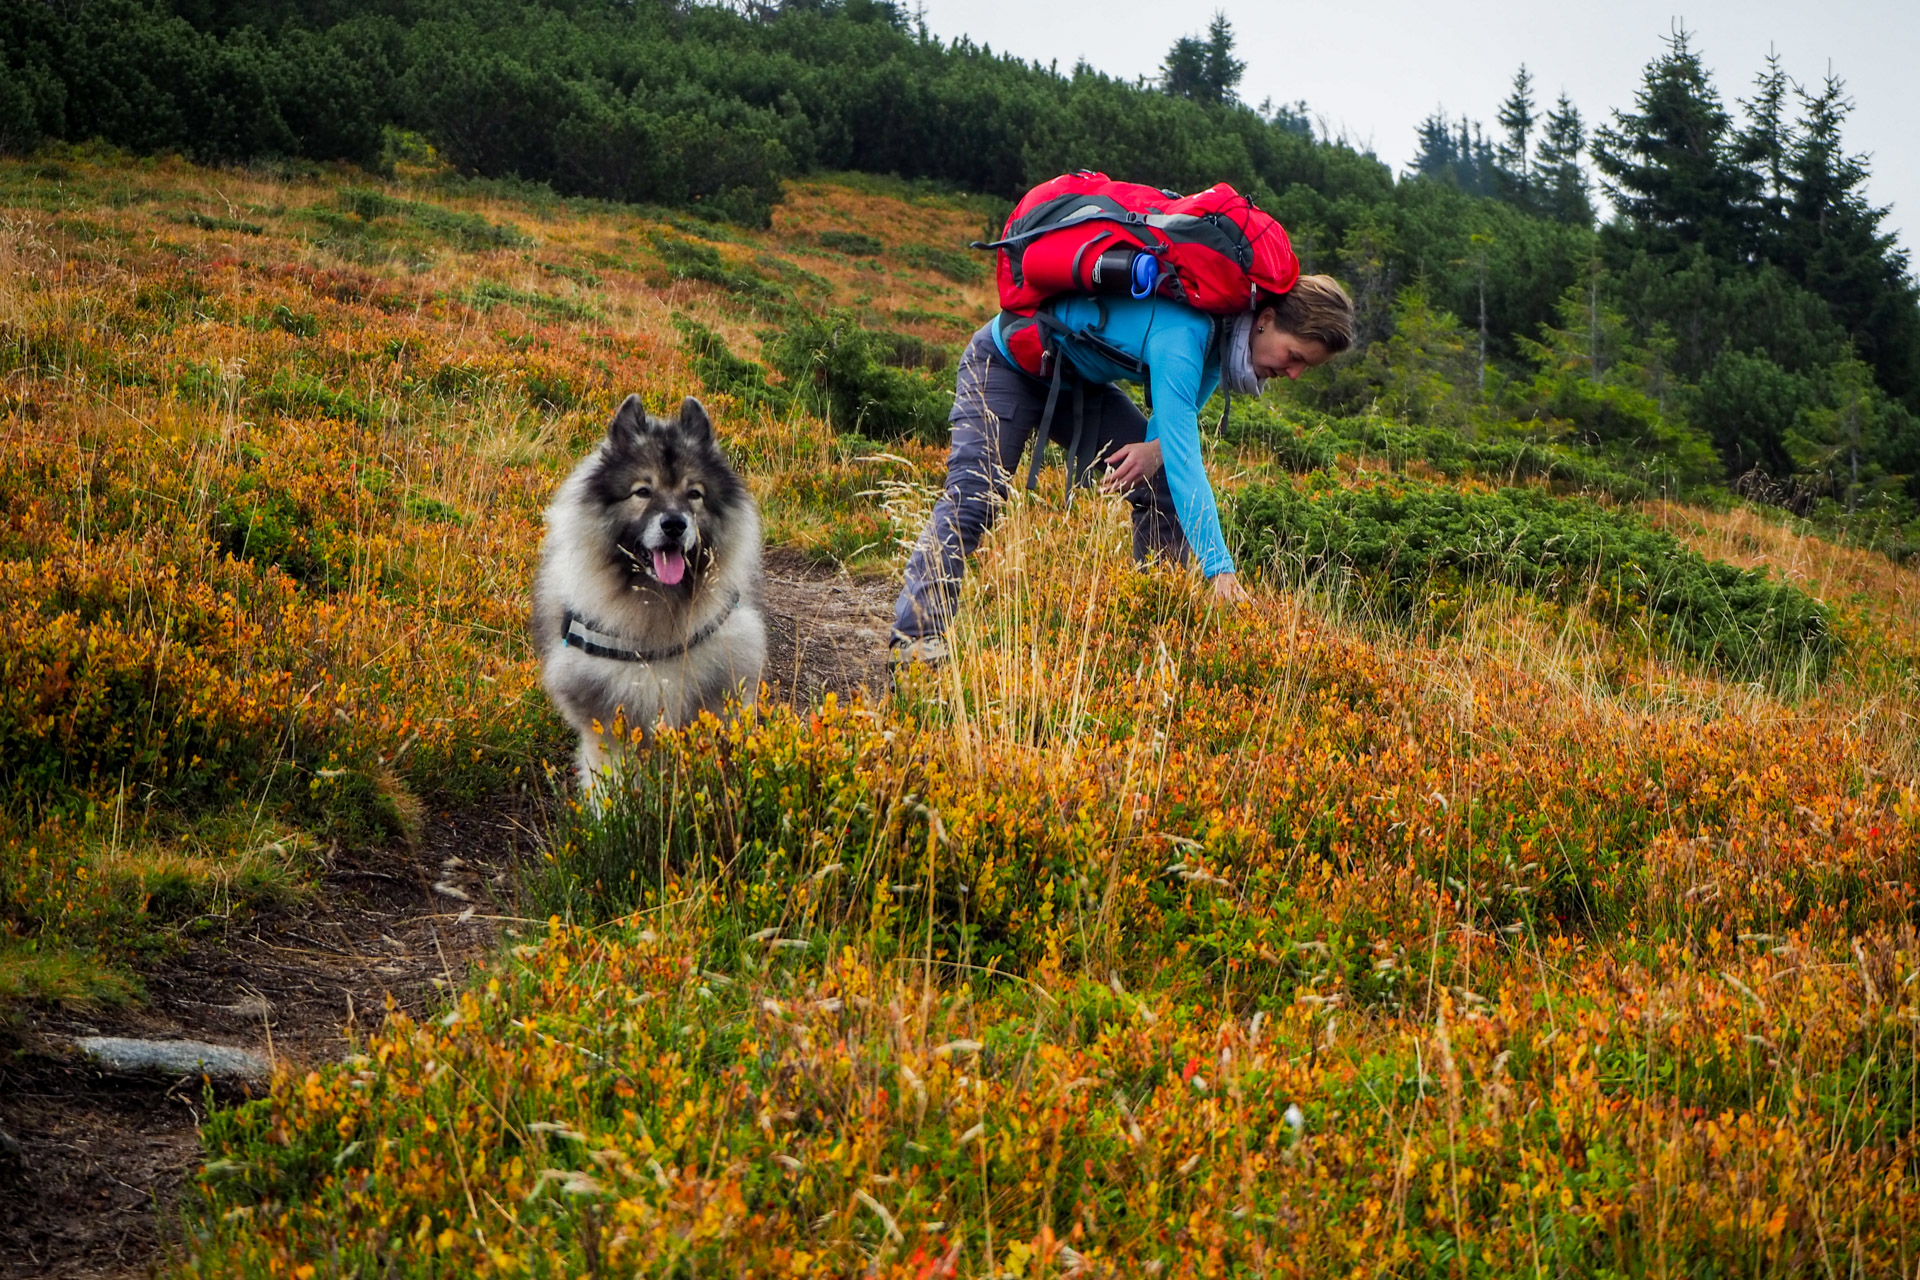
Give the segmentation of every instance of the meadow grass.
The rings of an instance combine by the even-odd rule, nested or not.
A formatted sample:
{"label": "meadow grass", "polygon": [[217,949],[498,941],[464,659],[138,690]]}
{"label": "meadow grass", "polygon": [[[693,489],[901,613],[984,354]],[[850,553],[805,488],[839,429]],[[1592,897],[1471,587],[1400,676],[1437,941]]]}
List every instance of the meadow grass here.
{"label": "meadow grass", "polygon": [[550,838],[546,929],[530,928],[436,1021],[393,1020],[346,1065],[296,1079],[212,1128],[195,1273],[296,1274],[300,1267],[534,1274],[1692,1274],[1910,1270],[1916,1073],[1913,899],[1920,793],[1888,778],[1824,708],[1644,661],[1656,686],[1626,696],[1570,659],[1605,662],[1605,635],[1490,597],[1458,633],[1410,635],[1346,602],[1270,589],[1252,614],[1220,614],[1184,575],[1128,566],[1120,513],[1084,498],[1070,514],[1015,504],[971,579],[950,666],[914,675],[890,700],[709,721],[646,748],[606,818],[565,810]]}
{"label": "meadow grass", "polygon": [[[819,558],[886,564],[903,533],[866,494],[922,476],[938,455],[924,444],[850,450],[811,417],[751,410],[700,388],[673,322],[685,314],[756,349],[724,289],[672,276],[650,248],[665,227],[646,211],[575,212],[438,187],[202,170],[174,161],[133,163],[79,153],[59,163],[0,164],[0,506],[0,914],[7,935],[104,973],[178,934],[182,922],[152,903],[281,900],[334,850],[410,839],[423,813],[525,786],[565,750],[525,639],[526,594],[547,497],[629,390],[663,410],[691,392],[707,393],[730,450],[757,479],[773,538]],[[290,828],[315,851],[289,876],[225,875]],[[775,234],[707,250],[742,269],[785,242]],[[199,896],[177,890],[182,877],[206,881]],[[146,878],[176,886],[149,896]]]}
{"label": "meadow grass", "polygon": [[[874,700],[777,707],[660,736],[598,819],[573,806],[562,729],[541,698],[522,616],[545,500],[627,390],[663,409],[697,386],[704,332],[751,361],[767,321],[711,277],[738,272],[941,344],[987,292],[909,260],[978,232],[979,209],[885,184],[796,186],[767,232],[712,231],[645,210],[571,206],[438,179],[290,178],[76,155],[0,168],[0,999],[135,1000],[139,965],[210,919],[298,899],[335,849],[404,842],[438,811],[519,787],[550,793],[554,819],[501,951],[427,1019],[393,1015],[338,1063],[287,1064],[262,1100],[211,1116],[173,1272],[206,1276],[439,1275],[1872,1275],[1914,1272],[1919,781],[1915,571],[1754,513],[1643,503],[1637,516],[1708,560],[1758,568],[1824,602],[1839,641],[1820,680],[1736,679],[1615,600],[1494,575],[1430,582],[1422,610],[1394,608],[1356,576],[1275,561],[1250,611],[1221,612],[1184,572],[1131,566],[1123,508],[1106,499],[1015,498],[967,581],[952,662]],[[861,567],[896,568],[941,476],[937,447],[835,434],[811,414],[718,393],[710,404],[763,503],[772,542]],[[1490,491],[1410,459],[1335,454],[1298,485],[1334,493],[1408,483]],[[1305,467],[1244,438],[1209,445],[1228,505]]]}

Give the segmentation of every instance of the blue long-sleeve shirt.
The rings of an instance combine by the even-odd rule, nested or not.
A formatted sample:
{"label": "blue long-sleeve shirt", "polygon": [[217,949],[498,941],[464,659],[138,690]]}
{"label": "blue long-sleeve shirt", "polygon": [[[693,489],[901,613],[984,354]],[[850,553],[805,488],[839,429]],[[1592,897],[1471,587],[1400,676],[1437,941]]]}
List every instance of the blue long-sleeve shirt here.
{"label": "blue long-sleeve shirt", "polygon": [[[1186,304],[1155,296],[1142,300],[1069,297],[1053,303],[1052,315],[1069,332],[1059,337],[1059,345],[1078,373],[1090,382],[1143,381],[1142,376],[1073,336],[1096,328],[1101,341],[1146,365],[1153,406],[1145,438],[1161,443],[1163,464],[1182,531],[1207,578],[1235,570],[1224,541],[1215,499],[1202,460],[1197,414],[1219,385],[1219,354],[1213,341],[1216,321]],[[993,333],[1004,357],[1007,353],[998,325]]]}

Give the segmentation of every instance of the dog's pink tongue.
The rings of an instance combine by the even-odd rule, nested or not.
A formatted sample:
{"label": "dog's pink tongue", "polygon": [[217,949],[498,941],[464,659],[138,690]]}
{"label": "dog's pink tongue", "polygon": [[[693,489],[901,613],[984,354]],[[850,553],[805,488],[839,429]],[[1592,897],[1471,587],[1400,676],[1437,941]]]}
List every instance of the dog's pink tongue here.
{"label": "dog's pink tongue", "polygon": [[685,555],[679,549],[656,549],[652,552],[654,573],[664,585],[677,585],[683,578],[686,568]]}

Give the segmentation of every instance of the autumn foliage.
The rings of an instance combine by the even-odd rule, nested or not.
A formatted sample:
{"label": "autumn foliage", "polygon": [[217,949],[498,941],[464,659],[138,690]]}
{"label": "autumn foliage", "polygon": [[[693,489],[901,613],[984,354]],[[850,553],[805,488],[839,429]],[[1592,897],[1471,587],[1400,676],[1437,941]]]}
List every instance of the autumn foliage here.
{"label": "autumn foliage", "polygon": [[33,995],[33,958],[59,950],[123,967],[226,889],[297,896],[331,850],[402,842],[427,811],[527,787],[554,813],[499,954],[425,1019],[395,1015],[327,1061],[287,1062],[264,1098],[211,1117],[175,1270],[203,1276],[462,1275],[1795,1275],[1912,1273],[1916,1257],[1920,827],[1915,571],[1821,542],[1763,512],[1561,499],[1342,449],[1296,480],[1261,440],[1210,445],[1233,510],[1367,509],[1400,496],[1493,519],[1497,503],[1634,543],[1796,610],[1821,664],[1775,681],[1675,639],[1626,584],[1467,572],[1379,582],[1276,558],[1251,611],[1222,614],[1182,571],[1130,566],[1123,510],[1100,499],[1017,499],[968,582],[952,662],[885,693],[699,723],[646,749],[608,815],[576,810],[522,625],[542,503],[626,390],[662,405],[702,385],[765,509],[774,546],[886,570],[918,527],[941,455],[911,439],[879,446],[764,359],[794,312],[853,315],[894,351],[956,343],[986,295],[919,251],[972,233],[972,214],[903,189],[800,188],[756,234],[416,175],[371,200],[362,185],[77,157],[2,167],[0,527],[0,970]]}
{"label": "autumn foliage", "polygon": [[1742,1274],[1793,1274],[1830,1262],[1871,1272],[1908,1266],[1916,1057],[1913,910],[1920,804],[1818,706],[1718,699],[1703,685],[1611,694],[1570,690],[1489,649],[1364,639],[1284,597],[1250,617],[1216,617],[1177,575],[1128,569],[1115,512],[1015,519],[972,595],[961,660],[884,706],[786,710],[671,737],[635,772],[630,800],[605,822],[562,822],[552,850],[576,925],[534,926],[436,1023],[392,1022],[345,1067],[287,1080],[271,1099],[224,1121],[212,1143],[210,1270],[292,1271],[342,1240],[357,1265],[499,1273],[986,1274],[1644,1274],[1678,1259],[1721,1259]]}

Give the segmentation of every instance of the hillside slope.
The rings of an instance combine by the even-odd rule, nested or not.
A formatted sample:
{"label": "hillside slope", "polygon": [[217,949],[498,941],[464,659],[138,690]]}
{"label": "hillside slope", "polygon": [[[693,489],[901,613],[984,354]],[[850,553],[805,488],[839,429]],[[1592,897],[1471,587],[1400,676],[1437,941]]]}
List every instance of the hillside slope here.
{"label": "hillside slope", "polygon": [[[634,212],[461,194],[80,159],[5,166],[7,280],[0,295],[6,455],[0,474],[6,646],[9,915],[35,937],[107,944],[162,880],[175,915],[196,915],[211,879],[239,894],[297,881],[317,842],[355,845],[405,836],[420,811],[523,785],[559,740],[524,642],[525,601],[547,496],[629,390],[662,409],[690,393],[710,396],[738,461],[754,476],[772,541],[816,558],[883,564],[905,529],[859,493],[929,477],[936,455],[926,445],[838,439],[800,411],[751,413],[702,387],[674,318],[751,352],[787,310],[843,304],[935,362],[980,314],[987,295],[958,242],[979,220],[945,205],[797,190],[774,232],[751,235]],[[8,974],[58,971],[42,961],[7,956]]]}
{"label": "hillside slope", "polygon": [[[443,1001],[355,1031],[348,1062],[290,1061],[266,1099],[209,1119],[182,1274],[1429,1274],[1912,1271],[1920,1001],[1913,917],[1920,830],[1916,572],[1807,537],[1766,515],[1501,491],[1513,473],[1363,442],[1420,438],[1429,423],[1327,422],[1276,401],[1212,451],[1246,554],[1269,564],[1256,611],[1221,617],[1185,575],[1128,565],[1123,515],[1108,503],[1018,500],[969,581],[954,664],[877,698],[805,700],[661,744],[605,824],[554,801],[501,950]],[[798,186],[759,233],[414,174],[288,177],[76,156],[0,166],[5,456],[0,462],[0,741],[8,777],[0,861],[0,971],[16,999],[100,999],[210,914],[298,902],[327,860],[420,838],[463,804],[552,786],[567,745],[540,697],[521,619],[544,500],[628,389],[661,406],[703,386],[785,552],[891,570],[939,478],[939,367],[991,300],[956,249],[987,211],[877,183]],[[1512,510],[1596,540],[1549,576],[1495,554],[1442,564],[1418,521],[1522,546]],[[1812,627],[1758,666],[1690,640],[1709,605],[1741,636],[1765,635],[1776,604]],[[1362,532],[1332,545],[1287,539],[1328,527]]]}

